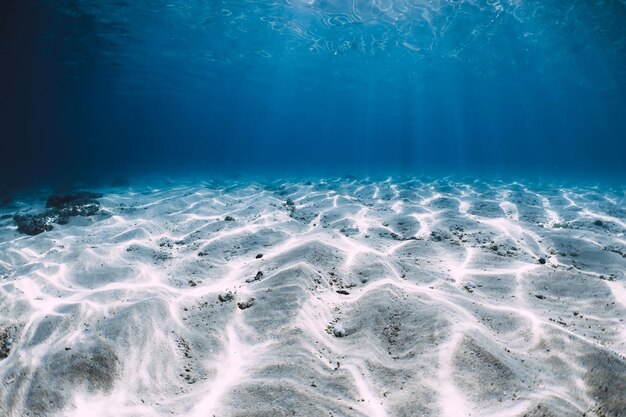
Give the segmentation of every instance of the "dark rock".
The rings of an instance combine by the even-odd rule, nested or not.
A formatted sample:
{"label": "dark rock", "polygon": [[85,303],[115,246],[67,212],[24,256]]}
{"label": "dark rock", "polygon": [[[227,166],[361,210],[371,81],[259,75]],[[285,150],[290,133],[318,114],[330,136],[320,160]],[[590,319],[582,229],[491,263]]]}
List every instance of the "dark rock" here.
{"label": "dark rock", "polygon": [[69,216],[60,216],[56,219],[56,223],[60,225],[64,225],[69,223]]}
{"label": "dark rock", "polygon": [[255,276],[256,277],[246,279],[246,282],[249,283],[256,281],[258,281],[262,279],[264,275],[262,271],[258,271]]}
{"label": "dark rock", "polygon": [[256,259],[259,259],[263,257],[263,254],[257,254],[256,257]]}
{"label": "dark rock", "polygon": [[103,196],[95,193],[80,193],[77,194],[61,196],[56,195],[49,197],[46,203],[46,209],[44,212],[32,215],[15,215],[14,220],[18,227],[18,232],[30,235],[36,235],[53,229],[52,223],[63,225],[68,223],[70,217],[81,216],[87,217],[96,214],[100,209],[100,203],[95,199]]}
{"label": "dark rock", "polygon": [[443,240],[448,239],[451,237],[450,236],[447,232],[443,231],[432,231],[430,235],[430,239],[433,241],[437,242],[441,242]]}
{"label": "dark rock", "polygon": [[285,205],[290,214],[291,217],[293,217],[295,213],[296,209],[295,204],[290,198],[287,198]]}
{"label": "dark rock", "polygon": [[539,264],[543,264],[542,265],[546,264],[546,259],[542,257],[538,259]]}
{"label": "dark rock", "polygon": [[337,290],[336,293],[343,295],[349,295],[350,293],[348,291],[342,290]]}
{"label": "dark rock", "polygon": [[224,221],[229,221],[231,222],[236,220],[231,216],[226,216],[224,219]]}
{"label": "dark rock", "polygon": [[76,200],[75,202],[58,209],[58,213],[59,217],[68,217],[81,216],[86,217],[95,215],[100,209],[100,204],[95,200]]}
{"label": "dark rock", "polygon": [[218,295],[218,300],[221,302],[228,302],[233,300],[234,298],[234,296],[232,292],[228,291],[227,293]]}
{"label": "dark rock", "polygon": [[34,236],[46,231],[50,231],[54,228],[51,223],[53,219],[49,217],[44,213],[35,215],[15,215],[14,220],[18,227],[18,232],[29,235]]}
{"label": "dark rock", "polygon": [[544,300],[546,297],[544,295],[540,294],[535,294],[535,297],[539,299]]}
{"label": "dark rock", "polygon": [[467,292],[472,293],[475,291],[473,289],[475,286],[469,283],[467,285],[466,283],[463,287]]}
{"label": "dark rock", "polygon": [[603,221],[598,219],[599,220],[596,220],[594,221],[594,225],[598,226],[602,226],[604,225]]}
{"label": "dark rock", "polygon": [[14,338],[10,332],[6,329],[0,329],[0,360],[5,359],[9,355],[12,346],[14,342]]}
{"label": "dark rock", "polygon": [[254,297],[248,299],[248,300],[237,303],[239,309],[243,310],[249,308],[254,305],[255,299]]}

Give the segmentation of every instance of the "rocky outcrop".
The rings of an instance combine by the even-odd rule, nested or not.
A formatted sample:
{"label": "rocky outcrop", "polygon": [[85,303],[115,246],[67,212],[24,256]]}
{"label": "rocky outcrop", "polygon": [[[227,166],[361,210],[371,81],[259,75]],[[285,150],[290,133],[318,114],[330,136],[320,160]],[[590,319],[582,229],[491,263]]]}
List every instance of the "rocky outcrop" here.
{"label": "rocky outcrop", "polygon": [[46,210],[40,213],[34,214],[15,215],[14,220],[18,227],[18,232],[30,235],[36,235],[54,229],[53,223],[61,225],[68,223],[71,217],[80,216],[86,217],[95,215],[100,209],[100,204],[98,200],[103,195],[89,192],[80,193],[65,195],[53,195],[48,198],[46,204]]}

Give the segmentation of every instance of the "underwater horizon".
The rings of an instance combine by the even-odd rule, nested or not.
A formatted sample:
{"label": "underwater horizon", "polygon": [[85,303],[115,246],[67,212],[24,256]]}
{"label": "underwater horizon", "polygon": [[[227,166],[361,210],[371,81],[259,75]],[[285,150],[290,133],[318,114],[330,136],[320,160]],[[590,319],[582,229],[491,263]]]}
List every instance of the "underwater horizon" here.
{"label": "underwater horizon", "polygon": [[0,8],[0,86],[3,92],[0,113],[1,154],[0,188],[5,192],[34,186],[70,184],[79,181],[110,181],[142,174],[264,175],[271,178],[286,175],[461,175],[514,178],[594,179],[622,183],[626,172],[626,4],[622,1],[454,1],[362,0],[206,1],[42,0],[38,1],[5,1]]}

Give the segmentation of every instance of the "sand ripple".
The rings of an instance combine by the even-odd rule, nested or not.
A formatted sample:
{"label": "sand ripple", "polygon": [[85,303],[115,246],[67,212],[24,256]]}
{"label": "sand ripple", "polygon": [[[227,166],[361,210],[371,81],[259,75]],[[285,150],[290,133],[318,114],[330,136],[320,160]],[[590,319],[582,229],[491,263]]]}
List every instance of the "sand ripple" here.
{"label": "sand ripple", "polygon": [[[494,182],[404,179],[379,181],[342,178],[265,184],[240,181],[180,182],[102,191],[100,214],[91,218],[81,218],[37,236],[19,235],[9,215],[0,217],[0,416],[85,416],[280,416],[284,415],[387,416],[626,416],[626,207],[623,189]],[[15,209],[3,208],[1,214],[12,214]]]}

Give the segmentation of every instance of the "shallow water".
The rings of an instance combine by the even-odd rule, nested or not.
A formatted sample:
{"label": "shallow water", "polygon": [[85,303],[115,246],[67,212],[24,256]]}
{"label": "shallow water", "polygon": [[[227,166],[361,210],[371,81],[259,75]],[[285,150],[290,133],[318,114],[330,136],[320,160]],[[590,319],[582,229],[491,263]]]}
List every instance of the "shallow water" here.
{"label": "shallow water", "polygon": [[3,0],[0,13],[0,417],[243,416],[565,416],[626,417],[626,5],[624,0],[581,1],[497,0]]}
{"label": "shallow water", "polygon": [[517,0],[461,1],[352,0],[210,1],[40,1],[34,2],[5,1],[0,9],[0,53],[5,64],[0,67],[2,146],[1,181],[4,189],[15,185],[97,179],[113,180],[144,173],[280,174],[441,174],[597,178],[624,181],[626,146],[626,30],[624,1],[521,1]]}

